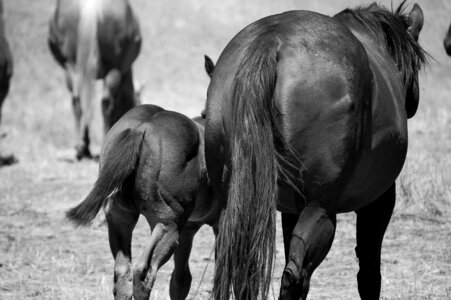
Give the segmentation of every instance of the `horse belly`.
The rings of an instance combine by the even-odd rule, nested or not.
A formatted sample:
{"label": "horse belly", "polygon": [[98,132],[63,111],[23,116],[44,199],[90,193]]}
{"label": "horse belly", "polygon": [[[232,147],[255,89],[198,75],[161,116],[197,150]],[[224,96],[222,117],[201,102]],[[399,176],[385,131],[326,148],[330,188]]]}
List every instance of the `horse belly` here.
{"label": "horse belly", "polygon": [[392,116],[386,116],[385,123],[379,120],[378,124],[383,123],[388,125],[384,127],[375,125],[373,120],[373,130],[377,131],[373,135],[371,149],[364,149],[362,156],[352,174],[351,178],[347,183],[338,203],[337,212],[343,212],[352,211],[365,206],[375,200],[387,190],[394,182],[401,171],[404,164],[407,152],[407,122]]}

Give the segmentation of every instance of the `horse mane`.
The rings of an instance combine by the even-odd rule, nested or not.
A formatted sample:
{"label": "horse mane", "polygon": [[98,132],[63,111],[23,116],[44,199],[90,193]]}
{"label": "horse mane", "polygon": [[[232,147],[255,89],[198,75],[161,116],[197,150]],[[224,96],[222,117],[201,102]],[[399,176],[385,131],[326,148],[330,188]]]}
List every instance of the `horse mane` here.
{"label": "horse mane", "polygon": [[405,4],[406,0],[403,0],[395,11],[389,10],[382,6],[375,3],[369,5],[356,7],[355,9],[345,9],[340,14],[349,13],[366,28],[373,37],[380,43],[385,43],[389,53],[396,65],[398,70],[403,76],[403,82],[406,87],[415,79],[418,72],[423,65],[427,65],[429,55],[409,33],[407,29],[409,22],[409,17],[405,10]]}

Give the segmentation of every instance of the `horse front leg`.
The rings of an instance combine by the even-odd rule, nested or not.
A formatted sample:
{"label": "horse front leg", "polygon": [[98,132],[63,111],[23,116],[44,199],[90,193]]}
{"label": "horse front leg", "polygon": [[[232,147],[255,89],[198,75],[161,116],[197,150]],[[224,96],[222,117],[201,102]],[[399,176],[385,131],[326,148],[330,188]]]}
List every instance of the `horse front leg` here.
{"label": "horse front leg", "polygon": [[179,244],[177,248],[174,253],[174,269],[171,276],[169,293],[172,300],[177,300],[186,298],[189,292],[191,285],[192,277],[190,272],[189,263],[189,259],[192,247],[193,239],[200,227],[198,224],[188,223],[183,229],[180,235],[179,240]]}
{"label": "horse front leg", "polygon": [[306,299],[309,290],[310,280],[313,272],[323,260],[329,251],[333,241],[336,225],[336,218],[335,214],[330,214],[324,209],[318,206],[307,206],[301,213],[295,227],[292,232],[287,262],[282,278],[280,295],[279,299],[287,300],[296,299]]}
{"label": "horse front leg", "polygon": [[358,284],[358,289],[361,299],[366,300],[374,300],[379,299],[381,287],[381,276],[380,272],[381,256],[381,250],[383,238],[391,217],[395,205],[396,193],[395,182],[382,196],[381,196],[373,202],[366,206],[356,211],[357,215],[357,232],[356,237],[357,243],[356,252],[359,262],[359,271],[357,276]]}
{"label": "horse front leg", "polygon": [[73,114],[74,112],[75,123],[76,145],[75,143],[76,155],[76,159],[80,160],[84,158],[92,158],[89,148],[90,141],[89,138],[89,128],[82,128],[81,121],[83,111],[82,110],[79,91],[78,83],[78,79],[74,70],[74,67],[68,64],[65,67],[66,85],[71,95]]}

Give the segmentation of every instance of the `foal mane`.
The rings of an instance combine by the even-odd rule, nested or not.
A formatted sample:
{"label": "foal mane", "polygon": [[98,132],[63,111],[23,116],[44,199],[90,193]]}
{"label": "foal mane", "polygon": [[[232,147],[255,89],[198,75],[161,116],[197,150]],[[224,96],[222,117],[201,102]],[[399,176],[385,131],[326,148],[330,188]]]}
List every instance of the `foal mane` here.
{"label": "foal mane", "polygon": [[409,23],[409,17],[405,10],[405,4],[406,0],[404,0],[395,11],[386,9],[386,8],[375,3],[370,5],[357,7],[354,9],[346,9],[339,14],[349,13],[366,28],[369,32],[378,42],[383,43],[387,46],[388,52],[394,61],[398,70],[402,75],[404,85],[407,86],[415,79],[419,71],[423,65],[427,65],[428,61],[428,54],[410,34],[407,30]]}

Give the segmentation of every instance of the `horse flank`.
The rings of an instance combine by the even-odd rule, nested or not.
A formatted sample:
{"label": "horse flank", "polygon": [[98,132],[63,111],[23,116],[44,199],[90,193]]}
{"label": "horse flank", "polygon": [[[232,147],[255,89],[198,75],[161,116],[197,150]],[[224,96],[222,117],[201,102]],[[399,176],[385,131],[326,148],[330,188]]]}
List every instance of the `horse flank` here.
{"label": "horse flank", "polygon": [[78,36],[76,60],[76,77],[78,81],[74,85],[74,95],[80,97],[82,112],[81,128],[87,128],[92,118],[93,102],[92,98],[94,94],[95,86],[95,81],[97,77],[100,53],[97,36],[98,26],[101,10],[102,0],[96,1],[80,1],[80,18],[78,26]]}
{"label": "horse flank", "polygon": [[141,151],[141,147],[145,135],[145,131],[140,131],[136,129],[129,129],[120,133],[115,139],[113,145],[115,150],[107,152],[104,158],[99,172],[99,176],[93,188],[89,194],[80,204],[66,212],[66,217],[78,226],[82,225],[84,226],[89,225],[98,213],[101,207],[106,205],[109,198],[114,199],[110,195],[117,190],[120,190],[124,181],[134,172],[139,159],[139,155]]}

